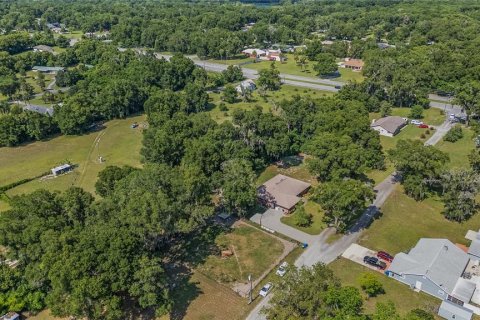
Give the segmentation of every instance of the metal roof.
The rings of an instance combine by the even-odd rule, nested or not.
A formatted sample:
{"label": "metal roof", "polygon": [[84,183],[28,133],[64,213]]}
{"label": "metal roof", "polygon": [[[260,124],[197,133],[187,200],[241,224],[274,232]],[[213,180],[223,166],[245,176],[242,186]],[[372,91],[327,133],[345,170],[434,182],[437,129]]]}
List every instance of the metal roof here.
{"label": "metal roof", "polygon": [[408,274],[424,276],[428,278],[448,293],[452,292],[459,278],[462,275],[469,260],[468,255],[450,241],[446,239],[431,239],[421,238],[417,244],[408,254],[400,253],[396,255],[389,269],[391,271],[400,275],[408,275]]}
{"label": "metal roof", "polygon": [[446,300],[444,300],[440,306],[439,310],[439,314],[441,314],[443,310],[448,312],[449,313],[457,315],[463,319],[471,319],[473,312],[469,309],[463,307],[459,305]]}
{"label": "metal roof", "polygon": [[62,67],[57,67],[39,66],[35,66],[31,69],[35,71],[46,72],[55,72],[62,71],[66,68]]}

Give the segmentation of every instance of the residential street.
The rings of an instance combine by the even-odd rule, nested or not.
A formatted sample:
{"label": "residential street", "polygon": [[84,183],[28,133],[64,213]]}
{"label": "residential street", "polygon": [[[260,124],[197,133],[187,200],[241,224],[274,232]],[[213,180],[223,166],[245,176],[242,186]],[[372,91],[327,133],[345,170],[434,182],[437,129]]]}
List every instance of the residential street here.
{"label": "residential street", "polygon": [[[359,239],[363,230],[369,226],[378,211],[388,198],[395,188],[398,178],[395,172],[374,188],[376,193],[376,197],[372,204],[365,211],[354,226],[343,236],[331,244],[327,243],[328,237],[335,232],[333,228],[328,228],[318,235],[313,243],[309,243],[309,247],[303,252],[295,262],[295,266],[299,267],[306,266],[311,266],[319,262],[327,264],[332,262],[340,256],[348,247]],[[453,125],[450,121],[446,120],[441,126],[438,126],[434,134],[425,143],[425,145],[433,145],[439,142]],[[246,319],[249,320],[263,320],[267,319],[259,312],[263,307],[268,305],[269,298],[261,301],[252,311]]]}

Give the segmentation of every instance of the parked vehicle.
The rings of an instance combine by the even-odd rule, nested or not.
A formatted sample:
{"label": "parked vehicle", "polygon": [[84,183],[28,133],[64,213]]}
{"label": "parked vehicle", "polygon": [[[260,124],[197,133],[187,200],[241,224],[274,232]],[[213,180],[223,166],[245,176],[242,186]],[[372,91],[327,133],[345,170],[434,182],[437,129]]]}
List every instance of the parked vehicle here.
{"label": "parked vehicle", "polygon": [[380,252],[377,252],[377,257],[383,260],[390,262],[392,262],[394,257],[386,252],[382,251],[378,251]]}
{"label": "parked vehicle", "polygon": [[379,259],[375,257],[365,256],[363,260],[364,262],[365,263],[380,269],[384,270],[386,267],[386,263],[382,261],[379,261]]}
{"label": "parked vehicle", "polygon": [[132,124],[131,127],[133,129],[138,127],[138,122],[137,124],[136,122]]}
{"label": "parked vehicle", "polygon": [[282,263],[277,270],[276,273],[278,275],[281,277],[282,277],[286,274],[288,265],[288,264],[286,261]]}
{"label": "parked vehicle", "polygon": [[270,283],[265,284],[261,289],[259,293],[260,296],[265,297],[266,297],[271,290],[273,286],[273,284],[269,282]]}
{"label": "parked vehicle", "polygon": [[340,85],[335,85],[335,89],[340,89],[343,87]]}
{"label": "parked vehicle", "polygon": [[422,128],[429,128],[429,126],[425,124],[421,124],[417,127]]}
{"label": "parked vehicle", "polygon": [[416,125],[422,125],[423,123],[422,121],[414,119],[413,118],[410,122],[411,124]]}

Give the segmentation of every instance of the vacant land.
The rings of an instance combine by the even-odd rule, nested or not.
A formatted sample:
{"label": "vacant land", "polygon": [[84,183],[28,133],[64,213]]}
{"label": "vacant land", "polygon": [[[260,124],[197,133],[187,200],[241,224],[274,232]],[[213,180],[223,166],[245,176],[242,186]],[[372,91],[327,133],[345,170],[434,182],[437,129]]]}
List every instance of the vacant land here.
{"label": "vacant land", "polygon": [[396,189],[390,196],[384,205],[381,210],[382,214],[380,218],[374,221],[370,227],[364,232],[359,243],[374,250],[386,250],[393,254],[409,250],[423,237],[430,238],[446,238],[455,243],[467,244],[467,240],[464,237],[468,229],[477,230],[480,223],[480,213],[474,216],[466,222],[462,223],[452,222],[448,220],[441,214],[443,207],[442,202],[435,198],[431,198],[418,202],[406,195],[403,191],[403,187],[398,185]]}
{"label": "vacant land", "polygon": [[306,212],[312,216],[312,222],[310,226],[306,227],[301,227],[296,225],[295,220],[296,214],[296,210],[291,215],[285,216],[281,218],[281,222],[302,231],[312,235],[317,235],[327,226],[323,221],[324,213],[319,204],[313,201],[307,201],[304,206]]}
{"label": "vacant land", "polygon": [[464,137],[461,139],[453,143],[441,140],[436,146],[436,147],[445,152],[449,154],[450,157],[449,168],[465,168],[469,166],[468,158],[468,154],[475,148],[474,135],[474,131],[468,128],[463,128]]}
{"label": "vacant land", "polygon": [[251,110],[256,106],[260,106],[264,112],[271,111],[276,113],[279,102],[285,99],[292,99],[293,96],[298,95],[304,96],[308,95],[314,98],[318,98],[327,96],[331,96],[335,93],[330,92],[299,88],[287,85],[282,85],[281,89],[277,91],[267,91],[266,96],[262,97],[258,94],[258,90],[254,91],[251,99],[247,102],[239,100],[232,104],[224,102],[228,110],[226,111],[222,111],[219,106],[221,102],[222,94],[220,93],[209,93],[212,108],[209,112],[212,118],[217,122],[223,122],[231,119],[232,112],[236,109]]}
{"label": "vacant land", "polygon": [[[6,193],[10,196],[23,193],[27,193],[39,188],[45,188],[51,190],[63,190],[73,185],[81,187],[90,192],[94,192],[94,185],[99,171],[109,165],[121,165],[140,166],[140,152],[142,136],[141,128],[131,129],[130,125],[134,122],[143,122],[146,117],[142,115],[120,120],[106,122],[103,129],[80,136],[58,136],[49,140],[30,143],[18,147],[8,148],[0,148],[0,185],[5,185],[20,180],[37,176],[47,172],[52,168],[63,163],[69,162],[77,166],[73,172],[53,179],[41,180],[35,180],[12,189]],[[105,159],[105,163],[98,163],[99,155]]]}
{"label": "vacant land", "polygon": [[[278,258],[284,250],[284,246],[280,241],[264,232],[247,225],[241,225],[217,237],[215,243],[219,250],[216,254],[209,256],[203,264],[197,269],[209,277],[221,283],[232,285],[238,282],[243,283],[248,282],[248,275],[251,274],[254,279],[258,279]],[[226,259],[221,257],[221,250],[230,250],[234,254]]]}
{"label": "vacant land", "polygon": [[366,299],[364,302],[364,308],[366,313],[374,313],[376,302],[382,302],[393,301],[400,314],[404,315],[413,309],[418,308],[434,313],[441,301],[424,293],[417,293],[411,290],[408,286],[386,276],[371,270],[352,261],[341,258],[328,265],[339,279],[340,278],[343,285],[356,287],[361,290],[357,280],[360,274],[365,273],[374,273],[383,285],[385,293],[373,298]]}

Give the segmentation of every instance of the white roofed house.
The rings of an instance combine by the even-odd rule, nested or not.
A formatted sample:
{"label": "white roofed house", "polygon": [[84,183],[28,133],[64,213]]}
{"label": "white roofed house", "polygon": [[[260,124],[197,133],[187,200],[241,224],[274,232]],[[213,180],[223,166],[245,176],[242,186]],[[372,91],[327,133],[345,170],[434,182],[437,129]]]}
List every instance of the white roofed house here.
{"label": "white roofed house", "polygon": [[242,51],[242,53],[252,58],[258,58],[266,55],[268,51],[256,48],[250,48]]}
{"label": "white roofed house", "polygon": [[381,118],[377,120],[372,121],[371,128],[374,130],[378,131],[380,135],[391,137],[399,133],[402,128],[407,124],[407,119],[397,116],[386,116],[388,117]]}

